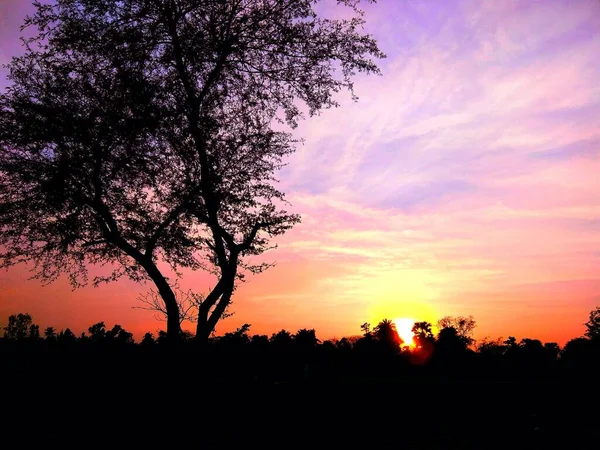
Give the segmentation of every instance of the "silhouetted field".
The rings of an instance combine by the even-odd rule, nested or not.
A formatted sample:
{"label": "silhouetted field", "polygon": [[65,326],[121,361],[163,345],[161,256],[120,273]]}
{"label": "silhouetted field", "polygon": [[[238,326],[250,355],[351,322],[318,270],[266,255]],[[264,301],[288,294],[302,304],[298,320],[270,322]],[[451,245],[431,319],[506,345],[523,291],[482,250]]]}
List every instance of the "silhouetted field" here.
{"label": "silhouetted field", "polygon": [[[4,352],[5,404],[10,405],[12,426],[37,429],[36,437],[53,436],[61,442],[88,439],[136,446],[161,443],[170,446],[201,442],[216,448],[235,446],[297,448],[392,445],[397,448],[430,449],[457,448],[597,448],[600,437],[598,408],[600,397],[596,376],[586,371],[557,369],[548,374],[506,373],[503,377],[473,365],[466,371],[453,366],[431,367],[388,366],[388,372],[371,377],[356,370],[328,371],[290,365],[276,377],[257,377],[247,355],[236,353],[202,358],[195,352],[130,352],[57,352],[51,355],[34,351]],[[279,357],[275,357],[265,364],[278,366]]]}
{"label": "silhouetted field", "polygon": [[204,343],[187,337],[171,342],[164,333],[155,338],[148,333],[140,343],[135,343],[131,334],[116,324],[110,331],[100,322],[78,337],[68,330],[45,329],[43,338],[29,315],[10,316],[0,347],[4,418],[2,423],[7,442],[89,446],[146,447],[267,448],[348,448],[381,446],[412,449],[503,449],[524,448],[596,449],[600,442],[600,327],[596,319],[588,322],[586,336],[570,340],[564,347],[531,339],[475,342],[469,335],[475,324],[471,318],[446,318],[438,323],[439,333],[435,337],[428,322],[415,323],[413,347],[403,347],[392,322],[384,320],[372,330],[366,323],[361,336],[333,341],[318,341],[314,330],[300,329],[295,335],[283,330],[270,336],[249,335],[249,325]]}

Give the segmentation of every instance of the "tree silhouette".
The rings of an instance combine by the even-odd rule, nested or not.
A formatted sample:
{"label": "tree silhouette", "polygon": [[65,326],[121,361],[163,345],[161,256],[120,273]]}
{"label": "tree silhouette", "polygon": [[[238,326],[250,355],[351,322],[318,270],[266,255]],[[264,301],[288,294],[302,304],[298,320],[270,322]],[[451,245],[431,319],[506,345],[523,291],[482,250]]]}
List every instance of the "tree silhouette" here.
{"label": "tree silhouette", "polygon": [[162,262],[174,269],[206,269],[217,278],[198,310],[196,337],[205,343],[229,304],[237,282],[248,272],[258,273],[270,266],[266,263],[252,264],[250,258],[271,248],[270,238],[282,234],[299,221],[299,216],[286,212],[284,194],[276,189],[274,175],[297,142],[282,126],[295,127],[303,115],[300,105],[305,104],[310,115],[338,105],[333,95],[346,88],[352,92],[352,79],[357,72],[379,73],[373,59],[384,57],[372,37],[359,32],[364,20],[356,0],[337,1],[350,10],[345,19],[319,18],[314,0],[266,0],[258,2],[191,0],[97,2],[93,0],[57,0],[51,5],[36,4],[37,10],[24,24],[38,34],[26,40],[26,53],[9,63],[11,85],[0,98],[0,261],[3,268],[27,261],[34,262],[35,276],[48,283],[65,273],[75,288],[87,282],[88,264],[108,264],[116,270],[93,279],[94,284],[127,276],[136,281],[152,280],[165,305],[169,340],[180,339],[180,313],[168,274],[158,265]]}
{"label": "tree silhouette", "polygon": [[554,342],[547,342],[543,344],[547,354],[551,360],[556,360],[558,357],[560,353],[561,349],[558,343]]}
{"label": "tree silhouette", "polygon": [[44,331],[44,337],[46,341],[51,342],[52,342],[56,341],[57,336],[56,331],[54,327],[47,327]]}
{"label": "tree silhouette", "polygon": [[270,343],[274,346],[275,349],[282,350],[286,350],[290,348],[293,340],[291,333],[284,329],[278,332],[273,334],[270,339]]}
{"label": "tree silhouette", "polygon": [[429,360],[433,352],[435,342],[435,338],[432,331],[432,324],[423,320],[422,322],[415,322],[412,328],[413,336],[413,340],[415,347],[410,356],[413,363],[418,364],[423,364]]}
{"label": "tree silhouette", "polygon": [[95,343],[102,342],[106,337],[106,327],[104,322],[99,322],[89,327],[88,330],[90,337],[91,341]]}
{"label": "tree silhouette", "polygon": [[373,333],[377,340],[383,343],[391,349],[398,350],[403,343],[403,342],[398,333],[394,322],[388,319],[382,319],[374,329]]}
{"label": "tree silhouette", "polygon": [[589,313],[589,321],[585,323],[586,330],[585,332],[585,336],[590,339],[600,339],[600,307],[597,307]]}
{"label": "tree silhouette", "polygon": [[422,322],[415,322],[412,328],[413,335],[413,340],[417,348],[420,348],[429,344],[433,343],[435,339],[432,330],[432,324],[428,322],[424,321]]}
{"label": "tree silhouette", "polygon": [[363,336],[367,337],[366,336],[371,334],[371,324],[367,322],[366,322],[362,324],[360,328],[363,333]]}
{"label": "tree silhouette", "polygon": [[134,343],[133,334],[123,329],[121,325],[115,324],[112,329],[106,332],[106,337],[108,340],[120,345],[128,345]]}
{"label": "tree silhouette", "polygon": [[297,348],[301,350],[306,350],[306,351],[314,349],[318,344],[320,340],[316,337],[316,333],[314,329],[301,329],[293,336],[293,340]]}
{"label": "tree silhouette", "polygon": [[243,346],[249,343],[251,339],[249,335],[250,325],[246,323],[235,330],[237,331],[225,333],[222,337],[218,339],[221,345],[226,348],[233,349],[239,349]]}
{"label": "tree silhouette", "polygon": [[33,340],[34,341],[39,340],[41,337],[40,332],[39,325],[33,324],[31,324],[29,328],[29,339]]}
{"label": "tree silhouette", "polygon": [[153,347],[157,343],[156,342],[153,334],[149,332],[146,333],[145,333],[140,343],[140,345],[144,346],[145,347]]}
{"label": "tree silhouette", "polygon": [[35,334],[36,329],[31,327],[37,327],[37,337],[39,337],[39,327],[33,324],[31,315],[26,313],[21,313],[9,316],[7,327],[4,327],[4,337],[9,340],[22,341],[30,337],[35,337],[30,334],[32,330]]}
{"label": "tree silhouette", "polygon": [[455,330],[455,334],[464,342],[467,347],[475,341],[472,337],[473,332],[476,327],[476,323],[473,316],[459,316],[455,317],[451,316],[446,316],[438,320],[437,326],[440,331],[446,328],[451,328]]}
{"label": "tree silhouette", "polygon": [[77,339],[73,332],[68,328],[67,328],[63,331],[59,332],[59,333],[57,337],[57,341],[60,345],[65,346],[70,346],[74,345],[77,341]]}

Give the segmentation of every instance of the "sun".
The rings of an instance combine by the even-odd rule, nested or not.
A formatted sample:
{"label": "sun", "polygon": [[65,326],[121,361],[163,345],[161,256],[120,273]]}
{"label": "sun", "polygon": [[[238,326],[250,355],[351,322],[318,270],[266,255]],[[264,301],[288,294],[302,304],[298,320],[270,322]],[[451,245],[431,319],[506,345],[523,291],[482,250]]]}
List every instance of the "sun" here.
{"label": "sun", "polygon": [[403,341],[405,346],[414,346],[413,339],[414,334],[412,330],[415,320],[411,318],[397,318],[393,320],[395,324],[398,334]]}

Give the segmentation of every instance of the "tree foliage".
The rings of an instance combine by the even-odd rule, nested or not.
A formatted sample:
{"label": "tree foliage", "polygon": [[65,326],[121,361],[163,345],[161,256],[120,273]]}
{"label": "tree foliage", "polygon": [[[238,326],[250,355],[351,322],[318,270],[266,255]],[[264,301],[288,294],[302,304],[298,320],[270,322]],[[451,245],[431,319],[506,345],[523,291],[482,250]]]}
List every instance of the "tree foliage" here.
{"label": "tree foliage", "polygon": [[365,20],[356,0],[340,0],[336,3],[351,10],[350,19],[330,19],[316,14],[317,0],[216,1],[212,0],[56,0],[52,5],[36,3],[37,12],[24,23],[35,35],[25,40],[27,52],[9,64],[11,86],[0,97],[0,263],[3,268],[24,262],[33,262],[35,276],[47,283],[66,273],[75,288],[88,282],[88,265],[108,265],[111,273],[94,277],[93,284],[126,276],[137,281],[152,280],[165,306],[168,335],[180,337],[180,313],[172,282],[160,264],[165,262],[175,271],[205,269],[214,274],[217,280],[198,308],[196,337],[206,340],[230,303],[234,288],[245,272],[259,273],[270,265],[263,263],[253,264],[250,259],[272,247],[271,238],[285,232],[300,220],[298,215],[286,211],[284,194],[276,188],[275,175],[297,143],[285,126],[294,128],[303,117],[303,105],[310,115],[337,105],[336,94],[345,89],[352,91],[355,73],[379,73],[374,60],[383,56],[372,37],[360,31]]}
{"label": "tree foliage", "polygon": [[389,319],[382,319],[378,324],[373,331],[374,336],[381,342],[393,349],[398,350],[403,343],[397,331],[395,323]]}
{"label": "tree foliage", "polygon": [[474,340],[472,336],[475,328],[476,328],[476,322],[472,316],[459,316],[455,317],[451,316],[446,316],[438,320],[437,326],[441,333],[445,329],[454,329],[455,333],[448,332],[448,336],[454,334],[460,338],[467,346],[472,344]]}
{"label": "tree foliage", "polygon": [[590,339],[600,339],[600,307],[597,307],[589,313],[589,321],[585,323],[586,330],[585,332],[585,336]]}
{"label": "tree foliage", "polygon": [[39,327],[33,323],[32,316],[27,313],[20,313],[18,314],[9,316],[7,325],[4,329],[4,337],[10,340],[21,341],[27,338],[39,338]]}

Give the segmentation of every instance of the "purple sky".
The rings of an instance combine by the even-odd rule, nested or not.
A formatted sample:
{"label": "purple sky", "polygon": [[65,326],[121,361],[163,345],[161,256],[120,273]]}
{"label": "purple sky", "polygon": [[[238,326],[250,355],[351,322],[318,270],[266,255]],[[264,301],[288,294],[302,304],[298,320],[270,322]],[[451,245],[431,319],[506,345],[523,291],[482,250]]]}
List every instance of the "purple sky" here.
{"label": "purple sky", "polygon": [[[367,8],[368,27],[389,57],[382,62],[383,77],[358,78],[355,88],[360,100],[354,105],[347,96],[341,96],[342,107],[303,122],[296,133],[306,139],[280,176],[283,189],[304,222],[280,240],[280,248],[267,256],[279,265],[241,288],[236,295],[234,316],[223,324],[223,330],[252,322],[254,332],[269,333],[282,328],[315,327],[320,338],[358,333],[361,322],[403,317],[434,321],[444,314],[473,314],[479,324],[477,336],[528,336],[561,341],[581,334],[588,313],[600,299],[600,1],[415,1],[381,0]],[[128,329],[157,327],[145,313],[130,309],[140,288],[127,282],[71,293],[63,283],[51,288],[69,300],[45,305],[37,299],[49,292],[16,271],[0,274],[0,325],[22,305],[39,318],[60,326],[77,316],[88,325],[99,320],[122,323]],[[18,51],[17,27],[28,6],[28,0],[2,0],[0,7],[0,60],[5,61]],[[182,284],[196,287],[207,278],[195,274]],[[0,89],[6,84],[0,71]]]}

